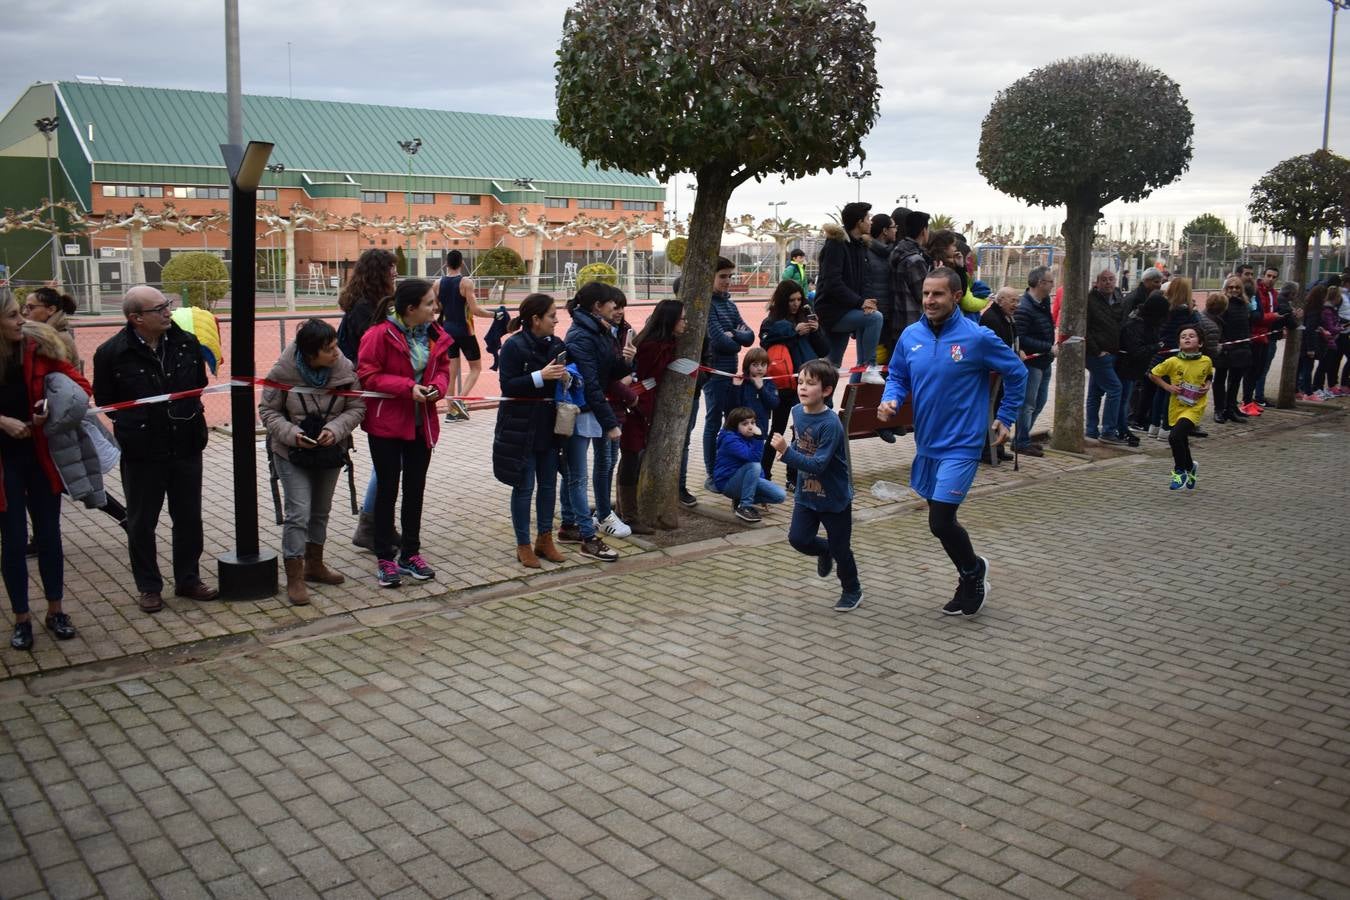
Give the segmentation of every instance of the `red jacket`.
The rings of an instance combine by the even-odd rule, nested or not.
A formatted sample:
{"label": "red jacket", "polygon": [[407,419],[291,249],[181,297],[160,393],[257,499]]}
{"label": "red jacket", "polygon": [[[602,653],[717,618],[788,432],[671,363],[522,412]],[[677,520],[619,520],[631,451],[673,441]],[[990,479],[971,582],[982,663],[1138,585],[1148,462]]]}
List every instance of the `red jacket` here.
{"label": "red jacket", "polygon": [[[637,395],[636,403],[627,418],[620,440],[621,450],[640,451],[645,449],[650,428],[654,418],[657,390],[653,389]],[[659,387],[669,365],[676,357],[675,340],[647,341],[639,344],[634,361],[634,374],[639,381],[654,377]]]}
{"label": "red jacket", "polygon": [[[22,369],[30,401],[35,404],[45,396],[45,377],[54,372],[64,374],[79,385],[88,395],[92,396],[92,388],[86,379],[67,362],[38,354],[36,345],[31,340],[25,339],[22,346]],[[51,458],[44,429],[38,428],[31,431],[38,462],[46,475],[53,494],[59,494],[63,489],[63,484],[55,465]],[[3,460],[0,460],[0,513],[7,509],[3,485]]]}
{"label": "red jacket", "polygon": [[[423,415],[423,435],[429,447],[435,447],[439,434],[439,420],[435,404],[415,402],[410,394],[413,384],[418,383],[414,377],[407,340],[401,330],[387,320],[368,329],[361,339],[358,354],[358,379],[364,389],[393,395],[387,399],[368,399],[363,427],[372,436],[408,440],[415,438],[415,414]],[[430,349],[421,384],[438,388],[441,398],[449,395],[449,364],[448,351],[454,340],[434,322],[430,327]]]}
{"label": "red jacket", "polygon": [[1259,307],[1259,313],[1252,318],[1252,344],[1257,345],[1266,345],[1269,341],[1268,335],[1284,317],[1276,312],[1278,291],[1272,287],[1268,287],[1262,282],[1258,282],[1256,287]]}

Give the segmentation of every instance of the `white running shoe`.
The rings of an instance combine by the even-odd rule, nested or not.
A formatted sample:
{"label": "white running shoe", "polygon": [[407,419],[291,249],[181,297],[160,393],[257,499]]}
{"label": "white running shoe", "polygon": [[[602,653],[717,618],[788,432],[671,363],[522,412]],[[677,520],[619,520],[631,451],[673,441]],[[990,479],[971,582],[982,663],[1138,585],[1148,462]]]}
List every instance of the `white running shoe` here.
{"label": "white running shoe", "polygon": [[599,522],[599,527],[605,534],[619,538],[624,538],[629,536],[633,533],[631,527],[622,521],[615,512],[611,512],[611,514]]}
{"label": "white running shoe", "polygon": [[867,384],[884,385],[886,382],[886,378],[881,372],[879,366],[873,365],[868,367],[861,375],[861,382]]}

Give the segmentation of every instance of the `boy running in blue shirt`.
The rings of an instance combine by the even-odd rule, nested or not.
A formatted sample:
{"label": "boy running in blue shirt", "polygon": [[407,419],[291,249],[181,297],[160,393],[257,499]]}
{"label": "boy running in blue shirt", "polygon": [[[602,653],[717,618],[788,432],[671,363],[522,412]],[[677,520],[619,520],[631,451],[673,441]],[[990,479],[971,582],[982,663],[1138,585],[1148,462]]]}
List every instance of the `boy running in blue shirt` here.
{"label": "boy running in blue shirt", "polygon": [[928,502],[930,532],[939,539],[958,571],[959,579],[954,598],[942,609],[943,614],[973,616],[980,611],[988,596],[988,560],[976,555],[967,532],[956,520],[958,508],[973,483],[989,426],[991,372],[1003,375],[1004,396],[996,414],[991,445],[1003,444],[1023,402],[1027,377],[1025,364],[995,332],[961,315],[956,307],[963,293],[960,276],[951,268],[939,267],[926,276],[922,289],[923,318],[903,330],[890,363],[888,380],[876,414],[883,423],[895,414],[908,396],[912,398],[916,451],[909,486]]}
{"label": "boy running in blue shirt", "polygon": [[[797,395],[800,402],[791,412],[794,437],[791,446],[782,434],[772,435],[771,445],[784,463],[797,471],[796,497],[789,533],[789,542],[799,552],[817,557],[818,576],[825,578],[836,565],[842,593],[833,610],[849,611],[859,607],[863,596],[851,544],[853,492],[845,444],[847,437],[837,414],[826,406],[826,398],[831,396],[838,383],[838,371],[826,360],[810,360],[799,371]],[[825,540],[818,536],[822,524],[826,533]]]}

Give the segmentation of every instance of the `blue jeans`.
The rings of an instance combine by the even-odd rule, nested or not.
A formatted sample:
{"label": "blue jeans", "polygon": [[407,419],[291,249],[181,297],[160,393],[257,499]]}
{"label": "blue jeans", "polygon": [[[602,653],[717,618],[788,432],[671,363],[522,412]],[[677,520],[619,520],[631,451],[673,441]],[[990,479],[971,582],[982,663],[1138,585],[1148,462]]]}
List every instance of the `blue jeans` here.
{"label": "blue jeans", "polygon": [[711,479],[714,468],[716,449],[716,437],[721,428],[729,408],[727,404],[732,385],[731,378],[713,375],[709,378],[703,389],[705,416],[703,439],[703,448],[706,476]]}
{"label": "blue jeans", "polygon": [[1121,392],[1116,423],[1116,433],[1122,437],[1129,437],[1130,433],[1128,424],[1130,407],[1135,381],[1128,379],[1120,379]]}
{"label": "blue jeans", "polygon": [[[880,312],[865,312],[861,309],[855,309],[847,312],[832,326],[827,336],[830,346],[830,360],[837,366],[841,365],[850,336],[856,336],[857,348],[857,365],[862,366],[876,365],[876,348],[880,338],[884,318]],[[861,374],[855,373],[850,380],[855,382],[859,380]]]}
{"label": "blue jeans", "polygon": [[[1085,429],[1088,437],[1097,437],[1099,412],[1103,431],[1109,432],[1114,429],[1118,419],[1121,396],[1121,382],[1115,371],[1115,354],[1109,354],[1105,356],[1096,356],[1086,360],[1086,367],[1090,376],[1087,392]],[[1105,396],[1105,405],[1101,404]]]}
{"label": "blue jeans", "polygon": [[[566,446],[567,463],[566,488],[573,516],[584,540],[591,540],[596,536],[595,522],[589,513],[589,505],[587,499],[587,451],[593,439],[575,434],[568,439]],[[573,524],[566,521],[567,510],[564,508],[564,524]]]}
{"label": "blue jeans", "polygon": [[613,512],[612,504],[613,473],[618,460],[619,452],[618,442],[602,436],[593,440],[594,459],[592,474],[592,487],[595,504],[596,517],[602,521]]}
{"label": "blue jeans", "polygon": [[784,502],[786,495],[786,489],[762,477],[762,468],[760,462],[747,462],[726,481],[722,488],[722,494],[737,501],[739,506],[749,506],[759,503],[770,503],[775,504]]}
{"label": "blue jeans", "polygon": [[[852,511],[851,505],[838,512],[825,512],[811,509],[798,501],[794,505],[788,538],[792,547],[802,553],[816,557],[828,555],[833,558],[842,589],[846,591],[857,591],[861,589],[856,563],[851,549]],[[826,539],[819,538],[819,531],[822,524],[826,532]]]}
{"label": "blue jeans", "polygon": [[1266,394],[1265,390],[1267,377],[1277,350],[1277,342],[1270,338],[1265,346],[1253,344],[1253,352],[1261,354],[1253,363],[1255,400],[1266,403]]}
{"label": "blue jeans", "polygon": [[1028,366],[1024,404],[1019,413],[1017,423],[1016,446],[1023,449],[1029,445],[1033,425],[1047,403],[1051,369]]}
{"label": "blue jeans", "polygon": [[520,484],[512,488],[510,506],[512,523],[518,546],[531,543],[530,520],[530,499],[534,495],[538,534],[552,531],[557,490],[557,476],[558,456],[555,448],[543,450],[526,451]]}
{"label": "blue jeans", "polygon": [[64,560],[60,529],[61,494],[52,491],[46,474],[33,454],[17,453],[7,455],[3,467],[4,492],[8,507],[0,516],[0,569],[13,612],[17,615],[29,612],[29,579],[26,555],[29,515],[31,511],[38,554],[38,565],[45,596],[49,603],[63,601]]}
{"label": "blue jeans", "polygon": [[692,399],[690,412],[686,430],[686,439],[682,453],[679,477],[679,492],[688,493],[687,481],[689,457],[689,448],[692,437],[692,433],[696,424],[699,407],[699,397],[706,380],[706,373],[701,373],[696,383],[696,390]]}
{"label": "blue jeans", "polygon": [[377,480],[374,471],[372,470],[361,508],[361,512],[373,514],[376,500],[377,486]]}

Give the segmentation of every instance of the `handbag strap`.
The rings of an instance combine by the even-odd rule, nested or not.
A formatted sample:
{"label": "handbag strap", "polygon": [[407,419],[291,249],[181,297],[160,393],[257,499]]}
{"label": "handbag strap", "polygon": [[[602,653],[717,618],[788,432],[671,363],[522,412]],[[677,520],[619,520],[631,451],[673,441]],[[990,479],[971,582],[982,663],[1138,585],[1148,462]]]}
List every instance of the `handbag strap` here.
{"label": "handbag strap", "polygon": [[[322,415],[326,423],[327,422],[338,397],[335,394],[330,396],[329,402]],[[302,415],[308,415],[308,409],[305,400],[306,394],[302,392],[296,392],[301,403],[302,409]],[[315,401],[315,412],[318,413],[319,409],[318,401]]]}

